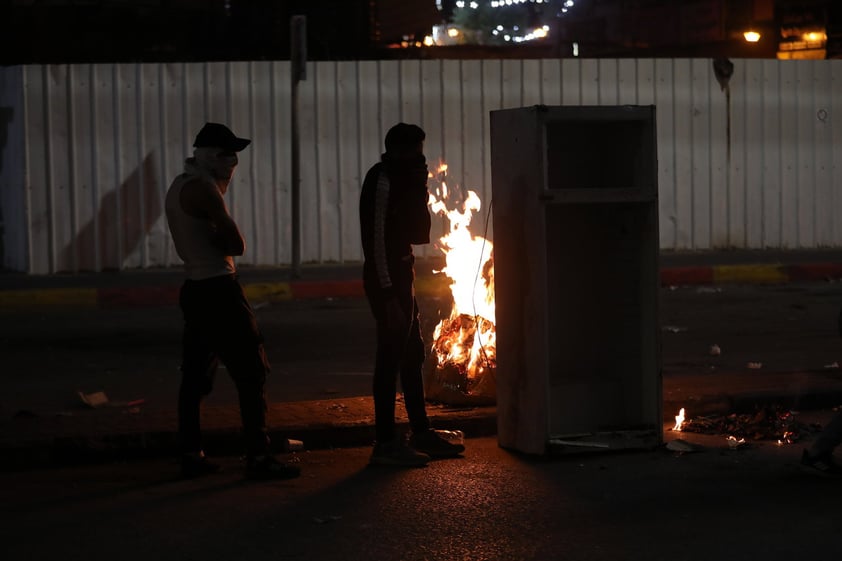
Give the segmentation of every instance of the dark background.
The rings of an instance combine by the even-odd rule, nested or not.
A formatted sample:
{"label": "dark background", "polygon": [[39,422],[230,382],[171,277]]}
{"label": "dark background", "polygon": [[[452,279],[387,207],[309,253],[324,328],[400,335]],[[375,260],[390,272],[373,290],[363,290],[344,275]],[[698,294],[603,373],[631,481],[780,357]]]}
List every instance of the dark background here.
{"label": "dark background", "polygon": [[[249,60],[285,60],[290,56],[289,23],[291,15],[307,15],[307,53],[309,60],[341,60],[398,58],[527,58],[572,56],[571,45],[577,42],[581,56],[640,57],[752,57],[775,58],[785,28],[816,25],[827,30],[827,58],[842,57],[842,3],[829,0],[577,0],[575,9],[546,23],[552,27],[551,39],[528,45],[424,47],[416,43],[432,32],[432,26],[449,20],[456,0],[223,0],[1,0],[0,5],[0,64]],[[749,24],[764,33],[759,44],[747,44],[740,35]]]}

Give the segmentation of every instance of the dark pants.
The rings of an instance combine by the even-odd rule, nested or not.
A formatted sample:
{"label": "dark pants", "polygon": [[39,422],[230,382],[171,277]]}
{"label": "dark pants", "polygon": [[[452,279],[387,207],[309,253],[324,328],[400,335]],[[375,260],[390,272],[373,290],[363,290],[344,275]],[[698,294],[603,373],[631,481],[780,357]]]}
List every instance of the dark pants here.
{"label": "dark pants", "polygon": [[376,321],[377,331],[377,347],[373,386],[376,438],[378,442],[387,442],[395,438],[396,383],[399,375],[404,398],[404,402],[412,431],[421,432],[430,428],[425,406],[422,371],[425,355],[424,343],[420,331],[419,314],[413,283],[414,272],[411,261],[401,263],[391,270],[392,289],[408,321],[405,329],[395,329],[387,325],[385,319],[385,306],[387,298],[379,288],[376,279],[367,274],[364,283],[367,298]]}
{"label": "dark pants", "polygon": [[235,275],[226,275],[198,281],[187,280],[181,288],[179,300],[185,322],[183,335],[182,378],[179,394],[179,434],[181,450],[186,454],[202,450],[200,430],[200,407],[202,399],[211,392],[219,360],[225,365],[237,388],[247,455],[254,456],[266,453],[268,449],[266,422],[265,379],[270,369],[254,314]]}

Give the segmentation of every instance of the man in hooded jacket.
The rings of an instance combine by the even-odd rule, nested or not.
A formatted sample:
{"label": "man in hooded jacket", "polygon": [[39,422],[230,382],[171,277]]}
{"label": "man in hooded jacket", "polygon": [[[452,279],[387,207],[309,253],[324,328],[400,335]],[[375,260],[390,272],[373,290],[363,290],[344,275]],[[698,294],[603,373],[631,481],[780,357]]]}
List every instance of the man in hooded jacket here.
{"label": "man in hooded jacket", "polygon": [[[365,176],[360,199],[360,218],[362,245],[365,259],[363,278],[365,292],[376,322],[377,336],[376,362],[373,383],[376,443],[370,460],[372,464],[404,466],[423,466],[433,457],[453,457],[465,450],[463,445],[447,441],[431,428],[426,412],[422,373],[425,351],[420,329],[418,306],[415,297],[413,244],[427,244],[430,240],[431,217],[427,205],[428,194],[427,185],[428,172],[423,147],[426,133],[417,125],[398,123],[387,132],[385,139],[386,151]],[[408,442],[395,430],[396,383],[399,375],[412,434]]]}

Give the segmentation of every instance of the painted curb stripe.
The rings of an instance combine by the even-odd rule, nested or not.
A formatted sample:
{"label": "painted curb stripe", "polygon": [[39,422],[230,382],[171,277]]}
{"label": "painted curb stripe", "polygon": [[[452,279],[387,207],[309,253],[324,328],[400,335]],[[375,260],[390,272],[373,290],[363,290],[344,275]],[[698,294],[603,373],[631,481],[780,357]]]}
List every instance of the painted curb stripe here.
{"label": "painted curb stripe", "polygon": [[779,265],[726,265],[722,266],[715,266],[713,269],[714,283],[753,283],[762,284],[785,283],[789,280],[785,270]]}
{"label": "painted curb stripe", "polygon": [[57,289],[30,289],[6,291],[0,291],[0,309],[15,310],[24,310],[48,306],[53,307],[95,307],[97,303],[97,290],[93,288],[59,288]]}
{"label": "painted curb stripe", "polygon": [[680,267],[676,268],[662,269],[660,272],[661,286],[674,286],[692,284],[711,284],[714,280],[714,273],[712,267]]}
{"label": "painted curb stripe", "polygon": [[259,283],[247,284],[243,286],[244,292],[249,301],[253,304],[260,302],[276,302],[294,299],[290,283],[283,283]]}
{"label": "painted curb stripe", "polygon": [[785,267],[789,280],[797,282],[802,281],[809,281],[826,280],[842,278],[842,264],[832,263],[814,263],[810,264],[803,264],[789,265]]}
{"label": "painted curb stripe", "polygon": [[[24,289],[0,290],[0,310],[14,311],[45,307],[106,308],[130,308],[177,305],[180,284],[145,287]],[[811,263],[788,265],[768,264],[746,265],[725,265],[706,267],[677,267],[660,269],[660,281],[662,286],[732,283],[759,284],[816,281],[842,278],[842,263]],[[333,298],[355,298],[364,296],[362,281],[358,279],[341,281],[301,281],[270,283],[249,283],[242,286],[251,303],[286,301],[294,299]],[[416,294],[429,297],[449,297],[449,279],[442,275],[416,278]]]}

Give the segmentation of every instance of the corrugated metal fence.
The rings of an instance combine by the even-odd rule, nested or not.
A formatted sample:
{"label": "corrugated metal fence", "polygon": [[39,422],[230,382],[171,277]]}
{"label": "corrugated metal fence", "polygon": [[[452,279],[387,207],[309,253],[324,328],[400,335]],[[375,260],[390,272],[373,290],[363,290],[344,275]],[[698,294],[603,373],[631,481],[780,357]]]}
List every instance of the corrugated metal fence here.
{"label": "corrugated metal fence", "polygon": [[[306,262],[360,261],[357,209],[360,180],[380,155],[384,131],[397,121],[416,122],[427,130],[427,159],[447,161],[451,183],[478,191],[484,202],[491,199],[488,111],[534,104],[579,105],[653,104],[657,105],[661,246],[666,249],[753,248],[807,248],[842,245],[842,227],[833,219],[842,209],[842,197],[837,195],[842,125],[834,125],[836,111],[842,120],[842,61],[735,60],[729,94],[719,86],[710,59],[567,59],[559,60],[470,60],[311,62],[299,87],[302,166],[302,259]],[[189,155],[196,130],[206,121],[227,122],[237,134],[252,138],[228,195],[229,205],[249,244],[240,263],[266,265],[290,263],[290,63],[264,62],[31,66],[0,69],[0,125],[4,132],[1,166],[5,267],[36,273],[166,266],[178,263],[162,213],[165,190]]]}

